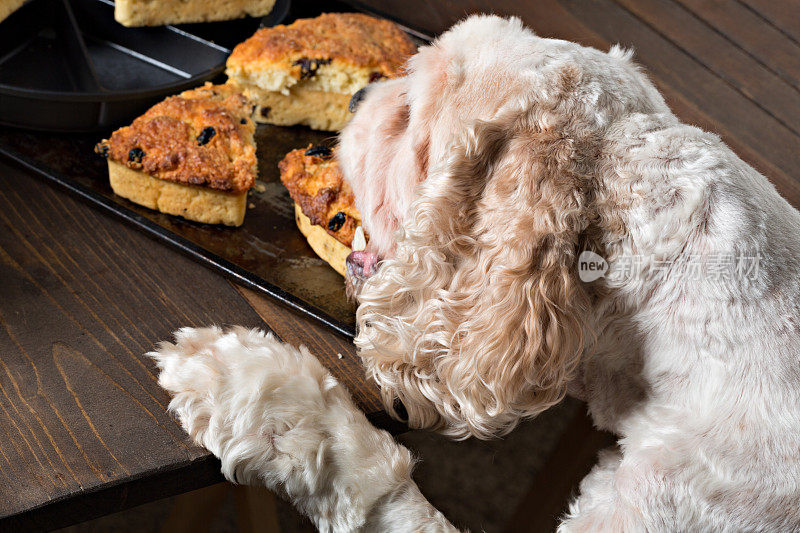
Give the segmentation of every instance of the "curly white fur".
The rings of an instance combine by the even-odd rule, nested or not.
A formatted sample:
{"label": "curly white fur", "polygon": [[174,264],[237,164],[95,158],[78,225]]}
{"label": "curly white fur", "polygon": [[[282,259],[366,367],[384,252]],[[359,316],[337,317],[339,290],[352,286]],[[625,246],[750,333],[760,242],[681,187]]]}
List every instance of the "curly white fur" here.
{"label": "curly white fur", "polygon": [[223,475],[232,482],[263,485],[285,496],[310,517],[321,531],[456,531],[421,495],[410,477],[412,462],[410,453],[383,431],[376,430],[353,404],[347,392],[304,346],[298,349],[278,341],[270,334],[238,327],[227,331],[213,327],[202,329],[185,328],[177,332],[175,344],[163,342],[157,351],[147,354],[155,359],[160,370],[159,384],[174,395],[169,407],[195,442],[205,447],[221,459]]}
{"label": "curly white fur", "polygon": [[[355,191],[373,251],[386,259],[359,294],[357,345],[370,375],[380,384],[388,410],[398,398],[405,404],[412,427],[431,427],[458,437],[499,435],[561,400],[567,389],[585,399],[597,426],[620,435],[619,449],[603,453],[559,529],[565,531],[797,531],[800,521],[800,216],[760,174],[743,162],[715,136],[679,122],[628,53],[616,47],[608,53],[534,35],[517,20],[476,15],[459,24],[411,60],[406,77],[375,84],[341,137],[340,162]],[[186,331],[158,352],[162,384],[176,395],[173,405],[190,434],[222,458],[226,475],[280,489],[324,529],[397,531],[452,528],[420,495],[409,478],[410,457],[385,434],[371,428],[331,377],[308,355],[251,332]],[[756,255],[759,267],[754,276],[688,275],[695,260]],[[609,260],[610,273],[588,284],[579,280],[577,258],[582,250],[592,250]],[[626,275],[618,275],[627,260],[634,258]]]}

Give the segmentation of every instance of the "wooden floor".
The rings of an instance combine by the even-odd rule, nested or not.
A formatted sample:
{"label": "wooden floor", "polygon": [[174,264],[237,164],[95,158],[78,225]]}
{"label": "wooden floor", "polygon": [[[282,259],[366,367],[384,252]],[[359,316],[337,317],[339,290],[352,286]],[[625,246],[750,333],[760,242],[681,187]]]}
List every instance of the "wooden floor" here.
{"label": "wooden floor", "polygon": [[[181,256],[64,194],[38,182],[29,174],[0,162],[0,435],[0,531],[4,526],[55,527],[219,481],[218,465],[205,451],[189,445],[182,431],[165,411],[168,398],[155,382],[153,364],[141,355],[178,326],[216,322],[269,326],[286,340],[306,343],[354,393],[360,406],[378,417],[376,391],[364,385],[352,348],[339,338],[248,291],[236,288]],[[717,133],[744,159],[766,175],[795,207],[800,205],[800,0],[441,0],[367,0],[359,3],[429,34],[437,34],[468,13],[483,12],[518,15],[541,36],[567,39],[606,50],[615,42],[632,49],[680,119]],[[597,451],[609,441],[581,418],[561,437],[563,443],[540,474],[531,480],[529,496],[519,506],[509,531],[548,531]]]}

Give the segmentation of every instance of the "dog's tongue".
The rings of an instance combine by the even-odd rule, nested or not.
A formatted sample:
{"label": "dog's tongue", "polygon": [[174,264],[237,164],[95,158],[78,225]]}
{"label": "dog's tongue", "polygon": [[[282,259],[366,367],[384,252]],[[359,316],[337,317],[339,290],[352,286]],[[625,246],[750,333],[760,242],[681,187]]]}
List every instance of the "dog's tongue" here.
{"label": "dog's tongue", "polygon": [[360,225],[356,230],[352,244],[352,251],[346,259],[346,291],[349,297],[354,297],[359,293],[366,279],[376,272],[378,263],[380,259],[375,253],[366,251],[366,239],[363,229]]}
{"label": "dog's tongue", "polygon": [[364,284],[367,279],[376,272],[379,259],[377,255],[371,252],[361,251],[352,251],[346,259],[346,293],[349,298],[356,298],[361,291]]}
{"label": "dog's tongue", "polygon": [[347,275],[352,278],[362,280],[368,278],[376,271],[377,267],[378,259],[377,255],[371,252],[363,251],[352,251],[346,259]]}

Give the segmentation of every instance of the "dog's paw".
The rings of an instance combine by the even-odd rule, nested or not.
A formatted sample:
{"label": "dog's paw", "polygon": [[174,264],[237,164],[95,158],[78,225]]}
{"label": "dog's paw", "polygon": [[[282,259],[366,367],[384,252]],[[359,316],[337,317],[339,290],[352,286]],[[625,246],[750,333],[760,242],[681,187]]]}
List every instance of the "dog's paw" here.
{"label": "dog's paw", "polygon": [[226,331],[213,327],[202,329],[185,328],[177,332],[175,343],[162,343],[157,351],[147,354],[155,359],[160,370],[159,383],[174,396],[169,406],[191,438],[221,459],[223,475],[231,481],[264,485],[286,496],[324,530],[350,531],[365,523],[371,508],[387,494],[410,483],[411,458],[409,452],[396,444],[388,433],[376,430],[352,402],[347,392],[325,368],[303,347],[297,349],[259,331],[234,328]]}
{"label": "dog's paw", "polygon": [[157,351],[147,354],[155,359],[160,370],[159,384],[174,396],[169,407],[194,441],[221,458],[226,478],[241,482],[255,482],[253,475],[272,485],[285,483],[294,464],[316,463],[316,457],[304,457],[304,454],[316,454],[326,426],[321,420],[333,405],[354,409],[346,392],[326,369],[303,347],[296,349],[260,331],[235,328],[226,331],[212,327],[203,329],[185,328],[177,331],[175,343],[162,342]]}

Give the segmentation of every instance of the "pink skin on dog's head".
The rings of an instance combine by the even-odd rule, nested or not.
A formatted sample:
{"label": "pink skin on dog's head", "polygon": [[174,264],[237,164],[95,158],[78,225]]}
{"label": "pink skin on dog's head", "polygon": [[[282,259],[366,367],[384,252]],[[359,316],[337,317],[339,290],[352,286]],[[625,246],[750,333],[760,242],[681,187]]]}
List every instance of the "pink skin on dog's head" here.
{"label": "pink skin on dog's head", "polygon": [[415,157],[407,157],[415,149],[416,139],[407,134],[409,119],[405,79],[397,79],[370,86],[364,99],[359,105],[354,119],[341,135],[340,160],[345,175],[357,193],[357,206],[364,220],[364,227],[370,236],[368,250],[382,257],[390,256],[394,248],[393,234],[399,227],[404,211],[412,201],[415,187],[425,176],[415,161]]}
{"label": "pink skin on dog's head", "polygon": [[415,186],[425,175],[404,155],[408,153],[407,140],[404,134],[408,126],[408,108],[403,101],[405,97],[403,80],[395,80],[374,85],[364,90],[367,94],[359,105],[356,116],[363,119],[353,121],[356,125],[346,128],[347,132],[342,134],[339,159],[346,176],[357,193],[356,200],[357,207],[362,214],[364,227],[370,237],[366,251],[354,251],[347,259],[347,272],[348,292],[353,295],[358,293],[364,280],[376,271],[378,260],[391,256],[394,248],[393,236],[399,227],[403,212],[412,200]]}
{"label": "pink skin on dog's head", "polygon": [[[453,43],[438,43],[423,48],[409,60],[406,77],[372,84],[367,88],[354,117],[340,135],[339,159],[344,173],[356,194],[356,204],[362,215],[364,227],[370,237],[366,253],[349,259],[356,266],[351,271],[361,271],[363,259],[378,260],[394,256],[395,233],[401,226],[409,207],[415,198],[417,185],[426,178],[431,167],[445,158],[453,135],[462,130],[472,121],[489,119],[497,113],[503,102],[518,89],[512,68],[505,72],[487,65],[485,72],[473,72],[468,76],[453,66],[458,63],[447,50],[453,50]],[[452,42],[455,36],[448,34],[442,38]]]}

